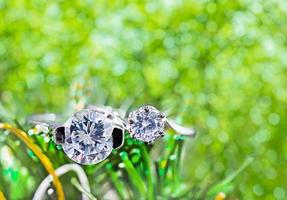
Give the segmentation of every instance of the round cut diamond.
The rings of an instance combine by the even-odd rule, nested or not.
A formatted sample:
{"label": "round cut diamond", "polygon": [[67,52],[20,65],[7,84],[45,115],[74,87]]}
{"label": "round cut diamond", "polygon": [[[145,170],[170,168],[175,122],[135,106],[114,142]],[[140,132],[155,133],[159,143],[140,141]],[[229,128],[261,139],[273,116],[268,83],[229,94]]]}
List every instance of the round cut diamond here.
{"label": "round cut diamond", "polygon": [[128,122],[128,129],[131,134],[132,137],[138,140],[145,142],[150,143],[154,142],[155,139],[164,135],[164,117],[162,113],[160,112],[155,108],[151,106],[143,106],[129,115]]}
{"label": "round cut diamond", "polygon": [[111,153],[113,144],[112,137],[112,132],[113,128],[111,119],[107,118],[104,112],[99,111],[95,110],[83,110],[76,113],[66,122],[65,127],[65,141],[63,145],[63,149],[67,156],[74,161],[81,164],[94,164],[99,162],[103,160]]}

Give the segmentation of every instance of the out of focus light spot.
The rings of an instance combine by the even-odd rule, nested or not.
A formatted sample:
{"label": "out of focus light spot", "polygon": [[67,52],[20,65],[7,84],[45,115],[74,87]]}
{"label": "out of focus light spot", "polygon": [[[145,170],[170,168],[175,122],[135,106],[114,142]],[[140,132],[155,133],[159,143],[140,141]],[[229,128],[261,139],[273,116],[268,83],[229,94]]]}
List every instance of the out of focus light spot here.
{"label": "out of focus light spot", "polygon": [[265,105],[264,106],[268,107],[272,105],[272,100],[269,96],[265,96],[261,98],[260,101],[261,102]]}
{"label": "out of focus light spot", "polygon": [[215,200],[224,200],[226,197],[225,193],[221,192],[217,194],[215,198]]}
{"label": "out of focus light spot", "polygon": [[268,130],[262,129],[264,130],[260,130],[255,133],[255,135],[254,135],[250,138],[250,142],[255,146],[259,145],[264,142],[268,141],[271,137],[270,132]]}
{"label": "out of focus light spot", "polygon": [[11,167],[13,164],[13,156],[12,152],[9,147],[5,145],[5,147],[4,145],[1,149],[0,156],[1,154],[0,159],[0,160],[4,167],[5,168]]}
{"label": "out of focus light spot", "polygon": [[220,132],[218,135],[218,139],[223,143],[224,143],[228,142],[229,138],[227,133],[225,132]]}
{"label": "out of focus light spot", "polygon": [[12,95],[11,91],[6,91],[6,90],[2,92],[1,97],[2,97],[4,101],[11,101],[12,97]]}
{"label": "out of focus light spot", "polygon": [[268,179],[272,179],[271,180],[276,178],[277,176],[277,171],[273,168],[268,168],[270,169],[266,170],[266,175]]}
{"label": "out of focus light spot", "polygon": [[113,68],[113,74],[117,76],[123,75],[126,71],[127,67],[127,66],[126,62],[122,61],[117,61],[117,63]]}
{"label": "out of focus light spot", "polygon": [[16,140],[15,143],[16,146],[19,146],[20,145],[20,141],[18,140]]}
{"label": "out of focus light spot", "polygon": [[28,135],[30,135],[30,136],[35,134],[35,130],[33,129],[29,129],[28,131]]}
{"label": "out of focus light spot", "polygon": [[165,61],[160,62],[159,75],[158,79],[159,77],[160,82],[164,83],[170,81],[168,80],[174,79],[178,76],[178,72],[176,68],[173,67],[171,61],[167,60],[163,60]]}
{"label": "out of focus light spot", "polygon": [[154,2],[151,2],[147,3],[145,7],[146,11],[150,12],[154,12],[155,11],[157,7],[155,3]]}
{"label": "out of focus light spot", "polygon": [[176,157],[178,157],[174,154],[170,156],[170,160],[176,160]]}
{"label": "out of focus light spot", "polygon": [[26,83],[28,88],[30,89],[34,89],[35,88],[40,84],[42,84],[44,80],[44,76],[41,74],[36,74],[32,73],[29,75],[29,79],[26,79]]}
{"label": "out of focus light spot", "polygon": [[175,42],[173,38],[171,37],[166,37],[164,40],[164,46],[168,49],[174,48],[175,46]]}
{"label": "out of focus light spot", "polygon": [[59,15],[61,13],[60,10],[59,5],[57,4],[52,4],[49,6],[48,7],[46,11],[46,14],[51,17],[55,17]]}
{"label": "out of focus light spot", "polygon": [[218,126],[218,122],[216,118],[213,116],[208,116],[207,121],[207,126],[210,128],[216,128]]}
{"label": "out of focus light spot", "polygon": [[21,174],[25,176],[26,175],[28,175],[28,171],[26,167],[21,167]]}
{"label": "out of focus light spot", "polygon": [[266,40],[264,40],[263,43],[263,48],[268,52],[267,56],[273,56],[276,52],[276,47],[274,41],[270,39]]}
{"label": "out of focus light spot", "polygon": [[157,29],[154,34],[155,39],[159,39],[160,40],[164,38],[166,34],[166,32],[162,29]]}
{"label": "out of focus light spot", "polygon": [[280,116],[276,113],[271,113],[270,115],[269,113],[268,119],[269,123],[273,125],[277,125],[280,121]]}
{"label": "out of focus light spot", "polygon": [[276,96],[278,99],[279,100],[283,100],[281,101],[287,100],[287,95],[286,88],[282,89],[284,88],[280,88],[275,91],[276,92]]}
{"label": "out of focus light spot", "polygon": [[26,182],[28,188],[35,188],[36,184],[36,183],[35,179],[34,179],[31,178],[27,180],[27,184]]}
{"label": "out of focus light spot", "polygon": [[269,149],[266,153],[267,158],[270,160],[274,160],[274,162],[277,158],[278,157],[276,151],[272,150],[273,149]]}
{"label": "out of focus light spot", "polygon": [[172,0],[164,0],[165,5],[169,7],[171,7],[175,6],[178,1]]}
{"label": "out of focus light spot", "polygon": [[274,195],[276,199],[285,199],[285,190],[281,187],[276,187],[273,192]]}
{"label": "out of focus light spot", "polygon": [[216,78],[216,74],[217,76],[216,72],[216,68],[214,66],[210,65],[205,68],[205,72],[206,78],[211,79]]}
{"label": "out of focus light spot", "polygon": [[261,111],[258,107],[253,107],[250,112],[251,119],[254,124],[261,124],[263,120],[262,116]]}
{"label": "out of focus light spot", "polygon": [[125,166],[126,165],[122,162],[118,164],[119,168],[124,168]]}
{"label": "out of focus light spot", "polygon": [[208,96],[206,94],[202,93],[200,93],[197,97],[197,99],[200,105],[201,104],[202,105],[207,103],[208,101]]}
{"label": "out of focus light spot", "polygon": [[217,6],[214,2],[210,2],[210,4],[209,2],[206,8],[208,13],[212,14],[216,12]]}
{"label": "out of focus light spot", "polygon": [[202,137],[202,140],[203,144],[208,145],[210,145],[212,142],[212,138],[209,136],[206,135]]}
{"label": "out of focus light spot", "polygon": [[217,26],[216,22],[212,21],[209,21],[207,24],[207,30],[211,32],[215,32],[217,30]]}
{"label": "out of focus light spot", "polygon": [[57,76],[53,74],[49,74],[46,78],[47,83],[51,84],[52,85],[58,84],[57,83]]}
{"label": "out of focus light spot", "polygon": [[243,24],[244,20],[240,19],[245,15],[240,12],[236,12],[238,13],[235,13],[233,19],[232,18],[233,23],[233,27],[234,31],[237,36],[241,36],[245,34],[246,28],[244,22]]}
{"label": "out of focus light spot", "polygon": [[6,52],[5,46],[2,44],[0,44],[0,56],[4,55]]}
{"label": "out of focus light spot", "polygon": [[260,5],[261,4],[256,1],[253,1],[251,5],[251,10],[255,13],[261,13],[262,11],[262,6]]}
{"label": "out of focus light spot", "polygon": [[48,195],[52,195],[54,192],[55,191],[51,188],[49,188],[47,192]]}
{"label": "out of focus light spot", "polygon": [[198,165],[199,166],[196,170],[196,177],[200,179],[201,179],[206,176],[208,169],[208,164],[206,163],[200,163],[202,164]]}
{"label": "out of focus light spot", "polygon": [[53,53],[49,53],[45,54],[41,61],[42,65],[45,67],[50,67],[53,63],[55,59],[55,57]]}
{"label": "out of focus light spot", "polygon": [[258,196],[262,196],[264,193],[264,191],[261,185],[257,184],[253,186],[253,192]]}

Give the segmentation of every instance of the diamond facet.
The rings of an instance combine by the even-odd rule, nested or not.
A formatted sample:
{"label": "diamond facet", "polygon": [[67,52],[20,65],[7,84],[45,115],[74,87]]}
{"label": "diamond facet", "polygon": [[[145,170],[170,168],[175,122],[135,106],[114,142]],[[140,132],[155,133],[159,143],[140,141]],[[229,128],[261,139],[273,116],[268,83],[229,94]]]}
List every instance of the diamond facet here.
{"label": "diamond facet", "polygon": [[152,106],[144,106],[129,114],[128,123],[127,127],[132,137],[138,140],[149,143],[155,142],[153,141],[164,134],[164,115],[155,108]]}
{"label": "diamond facet", "polygon": [[105,159],[111,152],[113,147],[112,134],[113,128],[112,124],[112,120],[107,117],[104,112],[95,110],[83,110],[76,113],[66,122],[65,127],[65,142],[62,146],[64,151],[69,158],[76,162],[80,164],[84,164],[88,165],[97,163]]}

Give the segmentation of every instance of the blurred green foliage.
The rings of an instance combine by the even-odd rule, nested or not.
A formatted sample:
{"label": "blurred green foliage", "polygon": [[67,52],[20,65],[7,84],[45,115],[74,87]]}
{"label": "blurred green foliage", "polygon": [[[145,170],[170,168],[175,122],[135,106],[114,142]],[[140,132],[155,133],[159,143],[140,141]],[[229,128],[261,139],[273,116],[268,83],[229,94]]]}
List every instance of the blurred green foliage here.
{"label": "blurred green foliage", "polygon": [[[132,107],[149,103],[163,110],[167,109],[184,124],[191,124],[198,128],[199,133],[195,140],[186,140],[183,150],[182,166],[179,170],[184,182],[192,187],[211,188],[233,174],[250,157],[254,158],[250,165],[232,182],[232,187],[226,195],[231,199],[287,199],[286,165],[287,151],[286,142],[287,94],[286,90],[287,82],[287,0],[240,0],[235,1],[221,0],[202,0],[127,1],[84,0],[80,1],[46,1],[0,0],[0,120],[10,122],[16,119],[22,125],[26,116],[36,112],[63,112],[75,104],[99,101],[117,107],[125,100],[135,98]],[[19,188],[18,195],[32,196],[37,184],[47,175],[35,157],[33,168],[25,169],[32,163],[23,144],[15,142],[15,137],[0,134],[0,159],[5,161],[4,144],[23,151],[14,153],[19,162],[20,171],[0,165],[2,179],[10,174],[13,180],[29,189],[25,191]],[[51,160],[58,166],[66,162],[52,156]],[[91,180],[94,193],[98,194],[99,186]],[[0,187],[5,192],[12,188],[14,183],[4,190],[0,182]],[[85,169],[92,174],[94,168]],[[30,178],[27,174],[40,177]],[[63,154],[60,154],[61,159],[65,159]],[[164,145],[159,142],[155,146]],[[118,152],[115,158],[120,156]]]}

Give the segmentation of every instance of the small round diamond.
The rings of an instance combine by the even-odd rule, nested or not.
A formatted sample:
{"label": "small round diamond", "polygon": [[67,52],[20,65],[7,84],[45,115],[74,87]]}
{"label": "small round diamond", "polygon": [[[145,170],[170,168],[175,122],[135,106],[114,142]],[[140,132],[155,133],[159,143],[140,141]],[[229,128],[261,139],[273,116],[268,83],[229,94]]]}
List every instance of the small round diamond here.
{"label": "small round diamond", "polygon": [[132,137],[138,140],[145,142],[150,143],[154,142],[155,139],[164,135],[164,115],[155,108],[151,106],[143,106],[129,115],[127,127]]}
{"label": "small round diamond", "polygon": [[88,165],[97,163],[103,160],[111,153],[113,144],[112,139],[112,132],[113,128],[111,119],[107,118],[104,112],[94,110],[83,110],[76,113],[66,122],[65,127],[65,142],[63,145],[63,149],[67,156],[74,161],[80,164],[84,164]]}

